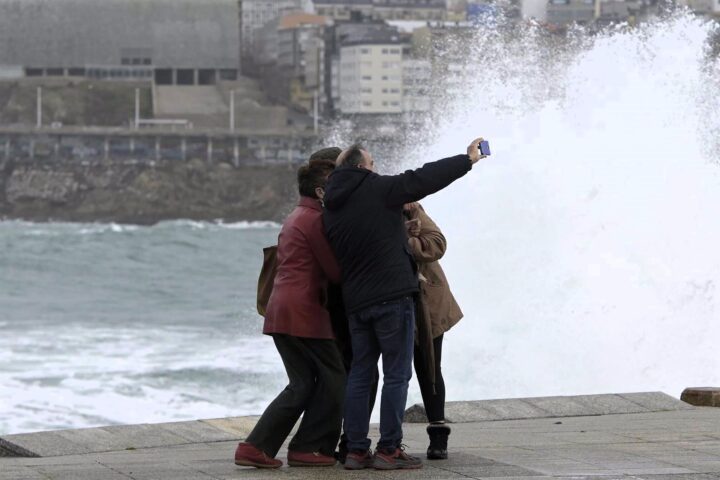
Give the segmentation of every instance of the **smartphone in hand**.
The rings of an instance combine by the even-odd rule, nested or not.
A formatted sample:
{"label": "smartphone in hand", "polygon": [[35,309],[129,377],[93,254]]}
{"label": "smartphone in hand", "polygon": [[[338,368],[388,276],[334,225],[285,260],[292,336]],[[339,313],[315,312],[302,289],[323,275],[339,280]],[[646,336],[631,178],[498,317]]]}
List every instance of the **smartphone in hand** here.
{"label": "smartphone in hand", "polygon": [[491,155],[490,147],[488,141],[481,141],[478,148],[481,154],[481,155],[485,155],[487,156]]}

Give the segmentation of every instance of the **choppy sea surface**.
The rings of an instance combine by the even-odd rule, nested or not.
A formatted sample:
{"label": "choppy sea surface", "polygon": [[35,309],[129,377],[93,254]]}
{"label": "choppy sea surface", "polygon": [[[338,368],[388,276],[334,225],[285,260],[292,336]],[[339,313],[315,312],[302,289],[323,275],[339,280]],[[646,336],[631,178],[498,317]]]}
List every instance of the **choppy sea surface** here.
{"label": "choppy sea surface", "polygon": [[259,413],[285,383],[284,371],[270,338],[260,334],[262,321],[255,310],[255,288],[262,257],[262,247],[275,243],[279,227],[271,223],[218,224],[181,221],[163,223],[149,228],[108,224],[37,224],[7,221],[0,223],[0,434],[127,423],[155,422]]}

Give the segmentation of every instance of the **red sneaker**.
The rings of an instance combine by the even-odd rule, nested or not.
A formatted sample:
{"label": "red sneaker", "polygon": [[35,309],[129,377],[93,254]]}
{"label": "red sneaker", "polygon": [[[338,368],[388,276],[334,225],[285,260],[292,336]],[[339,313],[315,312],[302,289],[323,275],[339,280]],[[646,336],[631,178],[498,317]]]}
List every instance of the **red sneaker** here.
{"label": "red sneaker", "polygon": [[373,467],[378,470],[412,469],[419,469],[423,467],[422,461],[418,458],[408,455],[402,447],[391,449],[377,449],[373,459]]}
{"label": "red sneaker", "polygon": [[373,461],[373,457],[369,451],[360,451],[354,450],[347,453],[346,459],[344,463],[344,468],[348,470],[358,470],[368,468],[372,466]]}
{"label": "red sneaker", "polygon": [[235,452],[235,465],[250,466],[258,468],[278,468],[282,466],[282,461],[270,457],[258,448],[247,442],[240,442]]}
{"label": "red sneaker", "polygon": [[293,466],[300,466],[311,467],[315,466],[319,467],[328,466],[334,466],[336,462],[335,458],[330,456],[324,455],[319,452],[306,452],[288,451],[287,460],[288,458],[288,465]]}

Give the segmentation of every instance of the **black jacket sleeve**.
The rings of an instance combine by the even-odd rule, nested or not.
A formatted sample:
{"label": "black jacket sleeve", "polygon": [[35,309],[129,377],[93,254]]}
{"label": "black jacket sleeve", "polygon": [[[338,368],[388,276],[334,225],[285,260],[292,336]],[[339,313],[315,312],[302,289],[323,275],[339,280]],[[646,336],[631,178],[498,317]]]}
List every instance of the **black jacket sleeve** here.
{"label": "black jacket sleeve", "polygon": [[388,206],[397,206],[417,201],[446,187],[456,180],[465,175],[471,168],[472,164],[468,155],[459,155],[428,163],[415,170],[410,170],[398,175],[383,177],[388,182],[386,201]]}

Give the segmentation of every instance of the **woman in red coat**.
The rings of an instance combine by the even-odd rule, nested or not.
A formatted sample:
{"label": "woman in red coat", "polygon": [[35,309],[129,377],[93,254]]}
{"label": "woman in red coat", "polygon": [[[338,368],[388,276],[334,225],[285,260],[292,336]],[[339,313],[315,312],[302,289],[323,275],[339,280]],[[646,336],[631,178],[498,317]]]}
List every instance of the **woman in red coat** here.
{"label": "woman in red coat", "polygon": [[330,316],[323,302],[328,282],[340,283],[340,269],[323,232],[321,199],[327,178],[334,168],[334,159],[340,150],[324,149],[327,159],[318,159],[315,153],[308,164],[298,170],[300,199],[297,206],[283,224],[278,240],[277,271],[266,311],[263,333],[271,335],[284,364],[290,383],[267,408],[246,441],[239,444],[235,454],[235,463],[239,465],[269,468],[278,468],[283,462],[274,458],[302,413],[303,419],[288,448],[288,464],[296,466],[331,466],[335,464],[333,454],[340,435],[345,383],[345,371],[342,357],[334,339]]}

